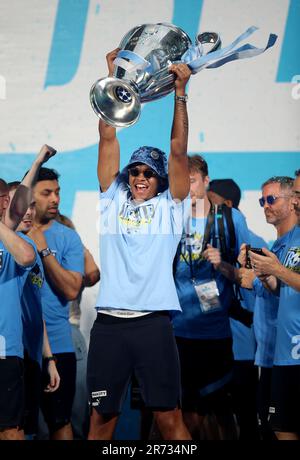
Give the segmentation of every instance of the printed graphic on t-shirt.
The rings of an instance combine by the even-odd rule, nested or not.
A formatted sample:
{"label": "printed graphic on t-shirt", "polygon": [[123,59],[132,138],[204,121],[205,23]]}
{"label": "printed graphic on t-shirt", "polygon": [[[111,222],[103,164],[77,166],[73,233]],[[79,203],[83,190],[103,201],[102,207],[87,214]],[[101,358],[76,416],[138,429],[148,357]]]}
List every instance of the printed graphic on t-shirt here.
{"label": "printed graphic on t-shirt", "polygon": [[290,247],[288,251],[285,258],[283,265],[287,268],[295,272],[296,272],[300,273],[300,247]]}
{"label": "printed graphic on t-shirt", "polygon": [[190,261],[190,257],[194,261],[199,261],[204,260],[202,253],[202,247],[204,235],[200,233],[196,232],[192,234],[185,234],[181,241],[181,250],[180,261]]}
{"label": "printed graphic on t-shirt", "polygon": [[2,250],[0,250],[0,271],[2,269],[3,259],[3,255],[4,251]]}
{"label": "printed graphic on t-shirt", "polygon": [[139,229],[142,226],[151,224],[155,213],[155,209],[153,204],[146,204],[141,206],[135,207],[129,202],[125,202],[123,205],[119,214],[119,220],[128,227]]}
{"label": "printed graphic on t-shirt", "polygon": [[40,269],[38,264],[36,264],[31,271],[29,275],[30,280],[32,284],[38,286],[38,288],[41,288],[43,283],[43,275]]}

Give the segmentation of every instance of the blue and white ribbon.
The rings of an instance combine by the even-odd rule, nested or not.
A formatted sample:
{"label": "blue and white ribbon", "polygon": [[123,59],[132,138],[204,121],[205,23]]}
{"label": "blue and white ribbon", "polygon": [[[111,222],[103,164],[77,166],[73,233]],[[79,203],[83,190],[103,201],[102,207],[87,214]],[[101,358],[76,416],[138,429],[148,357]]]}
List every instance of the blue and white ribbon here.
{"label": "blue and white ribbon", "polygon": [[277,35],[273,34],[270,34],[267,44],[265,48],[258,48],[248,43],[238,48],[236,48],[240,43],[254,33],[258,28],[254,26],[249,28],[242,34],[234,40],[231,44],[226,47],[210,53],[209,54],[201,55],[202,49],[199,45],[191,46],[184,54],[181,59],[185,63],[190,67],[193,73],[196,73],[205,68],[217,68],[231,61],[236,60],[254,57],[265,52],[266,50],[274,45],[277,39]]}
{"label": "blue and white ribbon", "polygon": [[[187,64],[191,69],[193,74],[197,73],[205,68],[215,68],[220,67],[231,61],[254,57],[261,54],[274,45],[277,39],[277,35],[273,34],[270,34],[267,44],[264,48],[258,48],[248,43],[238,48],[237,47],[240,43],[254,33],[259,28],[252,26],[238,37],[228,46],[207,54],[203,54],[203,47],[201,43],[197,45],[191,45],[181,58],[181,61]],[[114,62],[115,65],[120,67],[129,72],[132,72],[138,70],[147,70],[148,73],[153,74],[160,69],[153,57],[151,63],[136,53],[128,50],[120,50]]]}

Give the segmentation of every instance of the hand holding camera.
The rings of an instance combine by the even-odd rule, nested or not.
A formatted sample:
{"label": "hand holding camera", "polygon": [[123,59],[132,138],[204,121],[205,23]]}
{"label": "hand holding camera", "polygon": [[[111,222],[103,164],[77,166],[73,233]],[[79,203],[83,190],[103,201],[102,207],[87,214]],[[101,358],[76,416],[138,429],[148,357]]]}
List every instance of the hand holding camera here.
{"label": "hand holding camera", "polygon": [[267,255],[263,252],[262,248],[259,248],[251,247],[251,245],[246,245],[246,262],[245,267],[249,269],[255,268],[256,267],[252,265],[251,258],[249,253],[250,251],[261,256],[265,256]]}

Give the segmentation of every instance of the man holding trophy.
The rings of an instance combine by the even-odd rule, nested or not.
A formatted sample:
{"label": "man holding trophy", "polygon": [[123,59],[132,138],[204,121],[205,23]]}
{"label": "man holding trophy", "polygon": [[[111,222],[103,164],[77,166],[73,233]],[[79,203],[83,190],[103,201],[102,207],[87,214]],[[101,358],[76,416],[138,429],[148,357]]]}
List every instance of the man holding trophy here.
{"label": "man holding trophy", "polygon": [[[145,405],[153,411],[154,418],[164,440],[188,440],[192,438],[183,422],[180,406],[180,377],[179,360],[169,315],[172,311],[180,309],[172,272],[172,264],[182,232],[184,220],[184,209],[189,210],[189,205],[184,201],[189,193],[189,174],[187,156],[188,130],[187,99],[185,89],[192,72],[185,63],[170,64],[169,71],[174,77],[175,94],[174,113],[168,169],[166,155],[160,149],[147,146],[140,147],[132,155],[128,165],[120,172],[120,149],[115,128],[101,119],[99,123],[99,140],[98,175],[100,186],[100,231],[101,285],[96,305],[97,317],[91,332],[87,375],[91,414],[89,439],[108,440],[112,438],[133,372],[137,378]],[[118,48],[106,56],[111,77]]]}

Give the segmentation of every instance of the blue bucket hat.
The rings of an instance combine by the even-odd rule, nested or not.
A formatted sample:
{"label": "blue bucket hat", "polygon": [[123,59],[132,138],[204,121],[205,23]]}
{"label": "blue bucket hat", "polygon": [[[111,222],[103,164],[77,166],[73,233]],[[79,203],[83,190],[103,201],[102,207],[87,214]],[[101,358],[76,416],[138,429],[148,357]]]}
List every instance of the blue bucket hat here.
{"label": "blue bucket hat", "polygon": [[128,164],[125,168],[127,170],[133,164],[138,163],[142,163],[147,165],[151,168],[162,178],[167,179],[168,175],[167,170],[167,159],[166,154],[162,151],[160,149],[148,146],[142,146],[132,153],[131,157]]}

